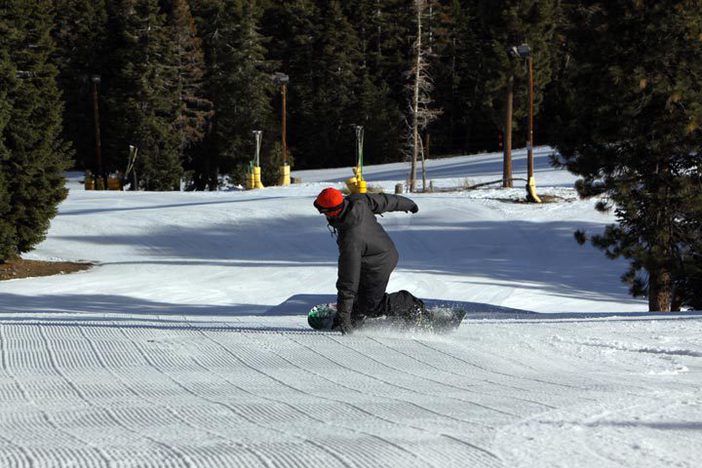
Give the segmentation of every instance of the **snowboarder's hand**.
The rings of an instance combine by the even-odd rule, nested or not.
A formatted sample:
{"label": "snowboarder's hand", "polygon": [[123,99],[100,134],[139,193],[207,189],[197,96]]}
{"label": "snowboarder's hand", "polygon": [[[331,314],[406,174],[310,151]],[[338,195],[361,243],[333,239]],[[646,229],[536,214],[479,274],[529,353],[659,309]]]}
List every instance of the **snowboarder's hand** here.
{"label": "snowboarder's hand", "polygon": [[353,333],[353,325],[350,312],[342,309],[338,311],[339,325],[339,329],[343,335],[349,335]]}

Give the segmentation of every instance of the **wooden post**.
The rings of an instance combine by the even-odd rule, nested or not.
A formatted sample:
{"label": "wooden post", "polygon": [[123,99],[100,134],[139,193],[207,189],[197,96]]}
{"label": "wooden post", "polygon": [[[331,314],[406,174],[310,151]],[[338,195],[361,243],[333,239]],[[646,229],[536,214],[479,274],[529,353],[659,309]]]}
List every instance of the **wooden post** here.
{"label": "wooden post", "polygon": [[511,154],[512,144],[512,133],[513,93],[514,77],[511,76],[508,83],[505,109],[504,132],[503,163],[503,188],[512,188],[512,158]]}
{"label": "wooden post", "polygon": [[94,121],[96,166],[97,164],[96,173],[96,177],[103,177],[102,170],[101,143],[98,100],[97,85],[100,81],[100,77],[96,75],[91,76],[92,86],[92,98]]}

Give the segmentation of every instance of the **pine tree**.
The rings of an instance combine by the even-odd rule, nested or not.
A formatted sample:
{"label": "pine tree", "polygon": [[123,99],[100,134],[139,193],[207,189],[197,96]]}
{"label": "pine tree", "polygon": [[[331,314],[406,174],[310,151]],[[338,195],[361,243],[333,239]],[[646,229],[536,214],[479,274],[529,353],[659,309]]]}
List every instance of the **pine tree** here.
{"label": "pine tree", "polygon": [[535,89],[534,103],[535,113],[538,113],[542,100],[544,87],[551,81],[552,63],[555,47],[555,33],[561,9],[560,0],[479,0],[477,14],[479,33],[482,44],[480,54],[481,62],[475,64],[484,73],[480,79],[484,84],[484,108],[491,116],[496,126],[502,130],[504,137],[505,164],[504,185],[511,186],[511,136],[514,123],[526,118],[528,105],[527,94],[527,72],[523,61],[510,55],[512,47],[525,43],[529,45],[533,57]]}
{"label": "pine tree", "polygon": [[[388,38],[386,32],[391,26],[387,9],[397,5],[396,1],[361,0],[343,1],[342,9],[348,21],[354,29],[358,40],[360,59],[356,74],[359,79],[359,88],[355,105],[360,113],[357,124],[364,126],[365,155],[367,160],[376,163],[401,161],[405,155],[406,135],[406,127],[403,122],[405,118],[403,114],[406,107],[406,93],[403,95],[405,79],[400,74],[389,79],[390,68],[386,59]],[[395,16],[393,22],[400,21]],[[396,100],[400,95],[402,100]]]}
{"label": "pine tree", "polygon": [[110,89],[106,112],[107,163],[109,169],[119,169],[125,166],[129,144],[138,147],[137,169],[140,187],[149,190],[173,190],[178,188],[182,172],[179,149],[180,135],[177,126],[182,92],[178,72],[177,62],[171,42],[172,35],[167,23],[167,17],[157,0],[118,0],[111,16],[114,20],[113,33],[119,38],[111,62],[111,80],[107,85]]}
{"label": "pine tree", "polygon": [[416,35],[415,26],[416,20],[413,7],[414,0],[375,0],[373,14],[373,33],[367,49],[368,57],[372,75],[377,77],[388,86],[391,92],[391,97],[403,113],[407,107],[407,91],[406,86],[408,82],[407,71],[411,66],[413,56],[412,52],[413,40]]}
{"label": "pine tree", "polygon": [[306,89],[309,95],[300,97],[309,103],[309,111],[300,118],[305,128],[304,139],[306,144],[300,148],[314,164],[323,167],[346,165],[350,166],[355,165],[356,146],[353,125],[358,123],[360,117],[357,103],[360,80],[357,75],[362,59],[356,34],[342,10],[340,2],[332,0],[321,6],[319,13],[321,20],[314,39],[315,63],[311,75],[310,87]]}
{"label": "pine tree", "polygon": [[208,171],[232,175],[235,181],[242,182],[247,164],[253,158],[255,145],[252,130],[263,130],[265,143],[264,154],[275,139],[268,137],[275,133],[275,114],[271,106],[271,99],[274,89],[271,75],[275,68],[275,63],[268,59],[266,46],[267,38],[260,32],[263,9],[260,0],[222,0],[218,1],[199,2],[196,10],[201,24],[210,74],[208,80],[210,92],[214,103],[215,115],[212,134],[208,140],[212,161],[207,163]]}
{"label": "pine tree", "polygon": [[[4,100],[4,126],[2,130],[3,176],[6,195],[0,195],[5,201],[0,203],[0,209],[6,210],[3,220],[14,227],[14,243],[11,254],[19,254],[28,251],[45,238],[51,220],[56,214],[58,205],[66,196],[64,173],[69,161],[69,151],[60,138],[62,105],[56,81],[57,70],[50,60],[55,51],[55,46],[50,34],[52,25],[51,2],[47,0],[38,0],[34,2],[12,0],[4,2],[0,12],[0,52],[5,74],[14,69],[16,77],[3,84]],[[8,211],[6,203],[8,193],[10,202]],[[8,250],[5,245],[3,256],[7,255]],[[4,235],[7,240],[6,228]]]}
{"label": "pine tree", "polygon": [[390,87],[384,82],[376,82],[377,78],[372,77],[368,68],[363,71],[357,103],[359,114],[357,123],[364,127],[364,159],[369,163],[375,164],[399,161],[403,158],[406,133],[406,127],[404,123],[404,118],[397,104],[392,100]]}
{"label": "pine tree", "polygon": [[204,77],[205,73],[205,62],[201,39],[199,38],[191,11],[186,0],[171,0],[169,20],[173,38],[172,43],[174,47],[179,88],[181,90],[180,103],[176,124],[179,140],[178,144],[181,161],[189,161],[194,157],[193,152],[194,147],[203,140],[213,115],[213,103],[206,96]]}
{"label": "pine tree", "polygon": [[319,27],[317,20],[319,13],[314,0],[275,0],[265,14],[262,24],[264,34],[270,38],[269,57],[279,65],[278,69],[289,75],[288,96],[287,101],[288,109],[288,147],[295,155],[296,164],[300,167],[315,167],[312,157],[315,151],[310,152],[309,148],[314,145],[309,136],[310,115],[314,112],[313,89],[316,84],[313,78],[317,68],[315,43]]}
{"label": "pine tree", "polygon": [[96,170],[96,160],[93,106],[91,92],[91,76],[103,74],[105,49],[107,18],[106,0],[54,0],[55,12],[53,35],[57,48],[57,57],[56,62],[59,69],[58,83],[62,93],[65,106],[63,118],[64,125],[63,140],[71,142],[76,152],[76,161],[79,166]]}
{"label": "pine tree", "polygon": [[[11,103],[8,98],[9,90],[15,86],[16,72],[10,60],[8,51],[3,43],[0,47],[0,137],[0,184],[0,264],[16,254],[16,247],[15,230],[10,218],[11,209],[9,188],[5,179],[5,173],[10,161],[10,153],[5,144],[4,131],[8,123],[11,113]],[[10,32],[6,30],[6,25],[0,24],[0,33],[4,36]]]}
{"label": "pine tree", "polygon": [[593,236],[593,243],[612,258],[623,257],[629,260],[630,268],[623,276],[632,294],[648,296],[649,310],[666,311],[690,301],[691,284],[699,284],[700,244],[699,207],[701,186],[700,161],[702,134],[702,1],[690,0],[681,2],[609,2],[587,1],[573,7],[568,41],[571,60],[566,76],[570,91],[564,98],[570,111],[561,118],[557,144],[568,169],[582,177],[577,186],[581,195],[603,194],[608,197],[598,203],[600,209],[614,208],[618,224],[608,226],[603,234]]}
{"label": "pine tree", "polygon": [[677,266],[677,270],[674,277],[674,292],[670,310],[678,310],[685,305],[695,310],[702,310],[702,175],[698,166],[681,176],[682,180],[680,186],[678,196],[680,214],[677,221],[679,225],[677,231],[681,237],[674,250]]}
{"label": "pine tree", "polygon": [[[458,0],[453,0],[443,5],[439,3],[434,5],[433,50],[434,57],[431,62],[435,84],[434,99],[437,107],[442,109],[443,113],[430,127],[432,145],[437,152],[451,153],[456,152],[463,153],[473,150],[482,150],[497,143],[496,133],[491,130],[494,126],[482,110],[481,73],[478,40],[474,7],[470,5],[465,6]],[[489,130],[482,131],[487,125]]]}

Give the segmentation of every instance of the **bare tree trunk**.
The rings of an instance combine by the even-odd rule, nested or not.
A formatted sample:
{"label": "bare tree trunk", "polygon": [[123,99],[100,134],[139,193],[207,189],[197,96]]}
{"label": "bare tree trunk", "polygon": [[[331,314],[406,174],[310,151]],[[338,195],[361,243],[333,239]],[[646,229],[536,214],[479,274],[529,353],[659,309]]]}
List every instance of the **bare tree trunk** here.
{"label": "bare tree trunk", "polygon": [[649,311],[653,312],[657,311],[666,312],[670,312],[673,299],[673,290],[671,273],[665,268],[661,268],[656,271],[650,271],[649,274],[648,300],[649,304]]}
{"label": "bare tree trunk", "polygon": [[430,158],[429,153],[430,134],[427,132],[424,139],[424,143],[422,146],[422,177],[423,189],[425,192],[427,187],[426,174],[427,174],[426,169],[426,159]]}
{"label": "bare tree trunk", "polygon": [[410,185],[410,192],[416,192],[416,176],[417,162],[419,150],[419,146],[421,142],[419,135],[419,102],[422,59],[422,8],[421,4],[423,0],[415,0],[417,12],[417,39],[416,44],[415,79],[413,92],[412,111],[412,154],[409,185]]}
{"label": "bare tree trunk", "polygon": [[[422,191],[425,192],[427,191],[426,176],[426,164],[425,159],[426,161],[425,152],[425,147],[420,137],[420,153],[421,159],[422,181]],[[427,133],[427,137],[428,139],[428,135]]]}
{"label": "bare tree trunk", "polygon": [[503,165],[503,188],[510,188],[513,186],[512,179],[512,160],[511,151],[512,147],[513,93],[514,76],[510,76],[506,93],[505,115],[504,126]]}
{"label": "bare tree trunk", "polygon": [[654,218],[651,220],[655,227],[655,236],[653,242],[652,252],[655,257],[653,264],[648,267],[649,279],[648,293],[649,311],[657,311],[670,312],[675,301],[672,268],[674,261],[674,221],[670,206],[671,198],[671,186],[665,182],[670,175],[670,160],[666,156],[658,162],[654,173],[658,178],[658,187],[653,198],[656,205]]}

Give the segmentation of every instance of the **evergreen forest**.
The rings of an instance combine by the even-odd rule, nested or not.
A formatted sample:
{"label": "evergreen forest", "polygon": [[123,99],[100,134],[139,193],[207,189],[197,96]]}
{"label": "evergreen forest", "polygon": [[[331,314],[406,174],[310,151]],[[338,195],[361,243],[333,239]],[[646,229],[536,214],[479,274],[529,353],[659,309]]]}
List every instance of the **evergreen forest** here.
{"label": "evergreen forest", "polygon": [[[558,151],[552,162],[582,177],[576,186],[581,196],[601,196],[598,209],[615,211],[617,222],[598,234],[576,232],[577,241],[590,242],[612,258],[625,257],[631,265],[624,277],[634,295],[648,297],[651,311],[702,306],[702,180],[700,172],[702,136],[702,0],[671,1],[606,0],[5,0],[0,9],[0,259],[25,253],[43,239],[59,204],[66,196],[63,173],[70,168],[104,176],[133,167],[132,190],[217,190],[224,179],[241,184],[257,146],[252,132],[262,131],[260,154],[265,186],[277,183],[281,163],[288,162],[296,169],[354,166],[357,157],[355,126],[364,127],[366,164],[408,161],[419,144],[426,157],[498,151],[527,145],[527,61],[513,53],[517,45],[528,44],[534,72],[535,144],[553,146]],[[287,128],[283,135],[283,106]]]}

